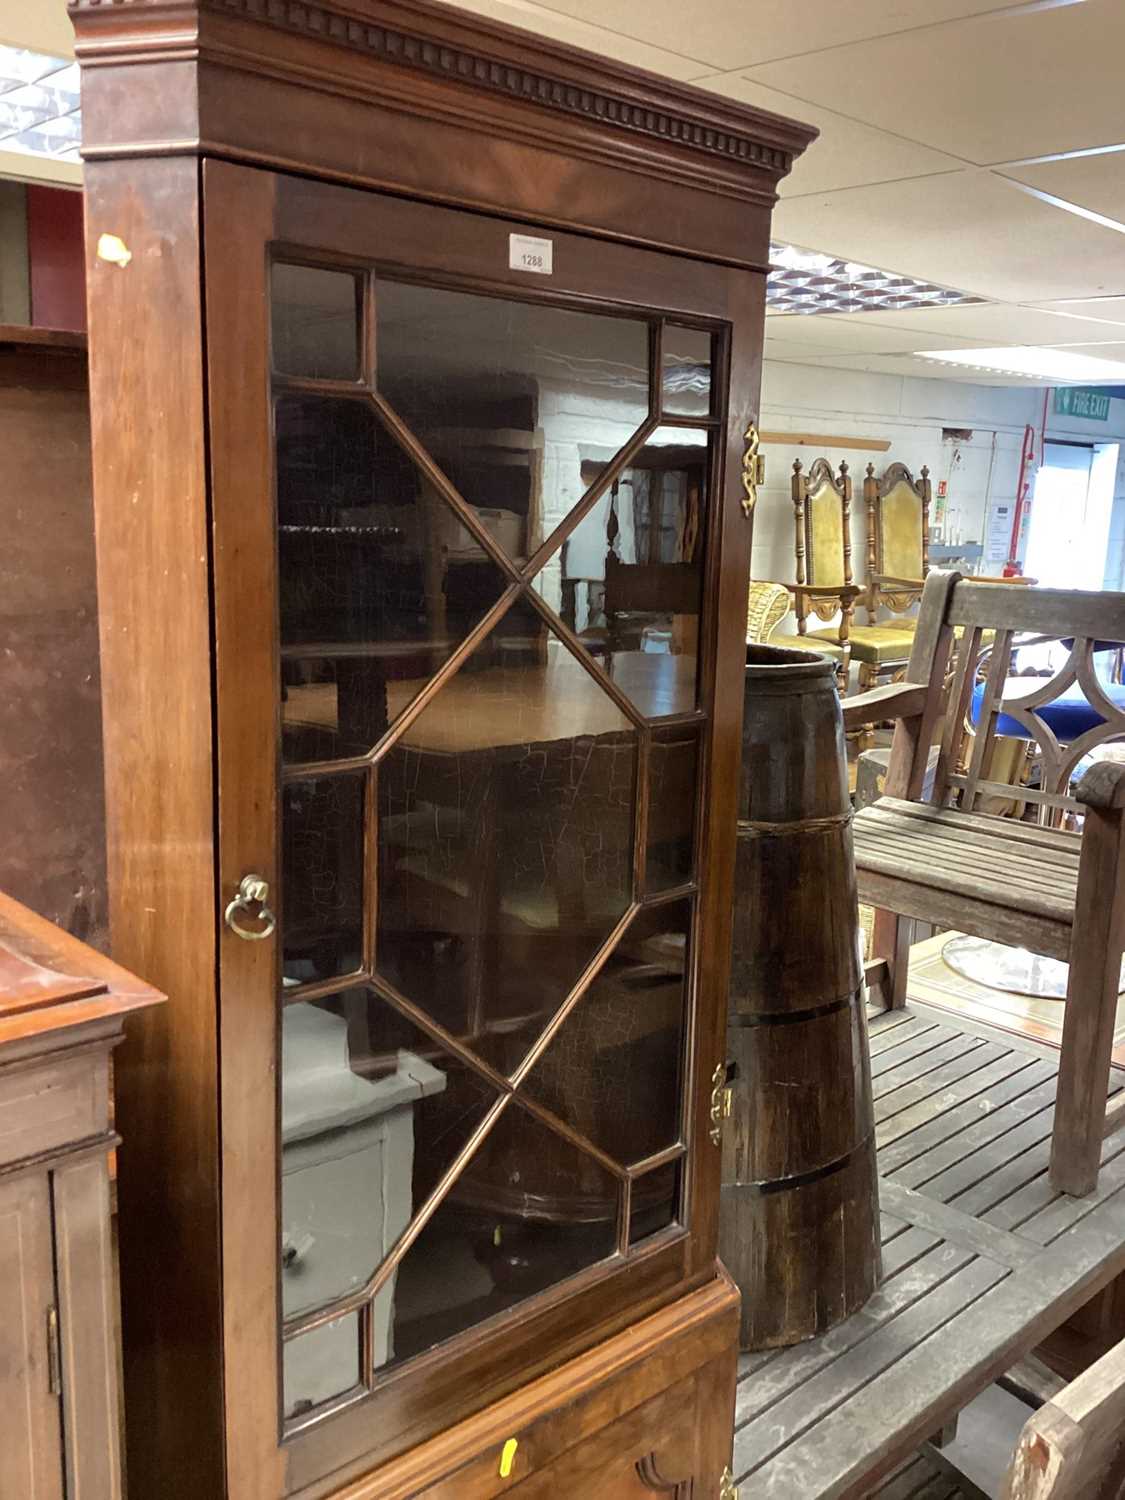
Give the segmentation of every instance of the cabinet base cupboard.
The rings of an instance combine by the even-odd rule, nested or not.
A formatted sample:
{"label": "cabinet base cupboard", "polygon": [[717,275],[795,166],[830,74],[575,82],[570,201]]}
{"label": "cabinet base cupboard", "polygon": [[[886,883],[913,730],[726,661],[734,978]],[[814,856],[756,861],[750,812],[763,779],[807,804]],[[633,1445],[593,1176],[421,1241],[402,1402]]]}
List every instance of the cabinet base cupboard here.
{"label": "cabinet base cupboard", "polygon": [[109,1155],[119,1143],[111,1116],[111,1056],[128,1018],[163,1001],[156,991],[17,902],[0,893],[0,1399],[4,1434],[0,1447],[0,1496],[13,1500],[123,1500],[118,1343],[110,1209]]}
{"label": "cabinet base cupboard", "polygon": [[713,1092],[721,1087],[749,547],[758,473],[756,423],[770,212],[777,185],[812,130],[423,0],[71,0],[83,80],[91,386],[114,954],[172,997],[132,1031],[119,1057],[121,1247],[130,1495],[145,1500],[524,1495],[719,1495],[729,1448],[735,1326],[733,1296],[716,1259],[720,1155],[713,1137]]}

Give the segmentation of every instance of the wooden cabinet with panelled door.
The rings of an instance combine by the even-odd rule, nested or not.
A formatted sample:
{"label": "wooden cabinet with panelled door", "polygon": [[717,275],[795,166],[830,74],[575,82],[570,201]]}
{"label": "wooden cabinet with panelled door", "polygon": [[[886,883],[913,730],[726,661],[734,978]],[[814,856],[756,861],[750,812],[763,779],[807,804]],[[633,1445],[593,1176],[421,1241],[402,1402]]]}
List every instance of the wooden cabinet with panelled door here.
{"label": "wooden cabinet with panelled door", "polygon": [[165,987],[174,1001],[121,1055],[120,1114],[132,1148],[120,1175],[130,1473],[142,1497],[248,1500],[408,1495],[720,1493],[733,1395],[732,1294],[715,1261],[719,1170],[710,1110],[723,1056],[746,583],[758,464],[756,421],[770,213],[777,185],[811,130],[434,4],[375,0],[71,0],[84,89],[91,379],[114,952]]}
{"label": "wooden cabinet with panelled door", "polygon": [[123,1494],[119,1412],[116,1292],[111,1250],[109,1154],[116,1141],[110,1118],[110,1056],[130,1012],[159,1003],[160,994],[8,897],[0,895],[0,1411],[0,1495],[6,1500],[120,1500]]}

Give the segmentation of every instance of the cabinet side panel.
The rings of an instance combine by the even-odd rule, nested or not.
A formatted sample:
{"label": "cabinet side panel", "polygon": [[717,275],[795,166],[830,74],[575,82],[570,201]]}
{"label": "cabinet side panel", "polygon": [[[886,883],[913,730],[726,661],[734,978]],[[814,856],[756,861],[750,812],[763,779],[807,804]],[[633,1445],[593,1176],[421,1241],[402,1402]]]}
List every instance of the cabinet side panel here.
{"label": "cabinet side panel", "polygon": [[702,1368],[697,1377],[697,1412],[694,1428],[696,1451],[695,1472],[706,1496],[718,1494],[721,1476],[731,1463],[737,1389],[738,1342],[736,1337],[731,1337],[725,1348]]}
{"label": "cabinet side panel", "polygon": [[0,1183],[0,1338],[4,1341],[0,1358],[0,1408],[3,1412],[3,1439],[0,1443],[0,1496],[33,1496],[37,1500],[63,1500],[63,1472],[59,1402],[50,1392],[47,1315],[54,1302],[50,1201],[47,1175],[28,1174]]}
{"label": "cabinet side panel", "polygon": [[132,1024],[117,1060],[118,1123],[126,1143],[120,1157],[119,1200],[130,1490],[168,1500],[224,1495],[219,1257],[211,660],[197,162],[186,159],[92,163],[86,174],[91,400],[107,797],[107,844],[112,946],[116,958],[167,992],[169,1003]]}
{"label": "cabinet side panel", "polygon": [[711,607],[704,626],[701,667],[704,682],[712,684],[713,704],[701,844],[700,962],[697,999],[696,1052],[693,1069],[694,1174],[691,1213],[698,1270],[713,1261],[717,1248],[721,1156],[709,1137],[712,1071],[724,1056],[731,950],[734,864],[745,661],[745,616],[750,567],[751,521],[743,511],[742,467],[745,431],[758,412],[764,315],[765,278],[755,273],[732,273],[730,284],[730,334],[725,446],[719,469],[723,489],[714,508],[711,565],[704,591]]}
{"label": "cabinet side panel", "polygon": [[69,1500],[120,1500],[122,1490],[114,1306],[115,1293],[110,1236],[109,1185],[106,1158],[97,1156],[63,1166],[53,1174],[53,1188],[63,1381],[66,1394],[66,1436]]}

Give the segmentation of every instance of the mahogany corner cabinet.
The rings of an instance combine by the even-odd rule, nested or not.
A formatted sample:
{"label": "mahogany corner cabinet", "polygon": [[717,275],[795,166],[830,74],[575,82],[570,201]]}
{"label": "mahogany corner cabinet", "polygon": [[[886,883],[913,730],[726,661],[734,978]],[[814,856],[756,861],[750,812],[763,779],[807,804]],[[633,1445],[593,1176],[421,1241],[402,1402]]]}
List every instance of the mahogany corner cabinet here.
{"label": "mahogany corner cabinet", "polygon": [[407,1497],[720,1495],[730,1451],[737,1302],[716,1258],[720,1166],[712,1110],[723,1064],[749,548],[758,469],[756,426],[771,204],[811,129],[422,0],[71,0],[83,80],[91,389],[113,952],[171,997],[133,1029],[119,1057],[120,1203],[129,1489],[139,1500],[390,1500]]}

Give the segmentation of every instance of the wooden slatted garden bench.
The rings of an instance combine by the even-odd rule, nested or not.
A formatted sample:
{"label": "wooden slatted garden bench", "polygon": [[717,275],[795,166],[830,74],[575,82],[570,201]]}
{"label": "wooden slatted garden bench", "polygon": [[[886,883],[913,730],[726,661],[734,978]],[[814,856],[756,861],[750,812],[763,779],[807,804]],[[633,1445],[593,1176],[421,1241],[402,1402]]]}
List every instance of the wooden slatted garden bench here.
{"label": "wooden slatted garden bench", "polygon": [[[915,918],[1069,962],[1050,1180],[1058,1190],[1082,1196],[1095,1188],[1102,1139],[1125,1124],[1125,1105],[1104,1109],[1125,932],[1125,764],[1099,760],[1070,791],[1077,764],[1098,744],[1125,736],[1125,709],[1094,667],[1097,651],[1125,639],[1125,595],[1006,587],[934,572],[927,580],[906,679],[844,701],[845,725],[867,723],[875,716],[898,721],[883,796],[854,818],[859,898],[877,908],[873,947],[888,969],[886,989],[892,1009],[904,1002],[910,936]],[[1064,813],[1083,816],[1081,833],[983,814],[980,800],[1013,792],[988,776],[999,725],[1013,726],[1037,745],[1041,784],[1018,793],[1048,821]],[[1014,652],[1028,639],[1065,641],[1065,664],[1048,679],[1009,677]],[[923,795],[930,747],[941,737],[929,801]],[[1063,738],[1059,704],[1069,725],[1079,720],[1080,731]]]}
{"label": "wooden slatted garden bench", "polygon": [[[1101,1172],[1096,1192],[1080,1199],[1056,1192],[1047,1176],[1059,1059],[1057,1048],[912,1002],[907,1008],[883,1011],[871,1019],[871,1053],[882,1220],[883,1283],[865,1307],[826,1334],[790,1348],[742,1355],[736,1402],[732,1470],[744,1500],[953,1500],[969,1493],[930,1459],[916,1459],[920,1445],[947,1426],[964,1406],[1028,1354],[1099,1290],[1125,1270],[1125,1135],[1101,1142]],[[1098,1500],[1098,1490],[1043,1491],[1047,1495]],[[1120,1098],[1122,1076],[1113,1068],[1107,1090]]]}

